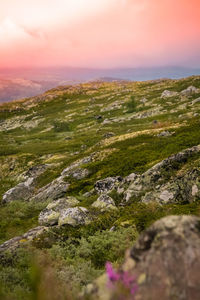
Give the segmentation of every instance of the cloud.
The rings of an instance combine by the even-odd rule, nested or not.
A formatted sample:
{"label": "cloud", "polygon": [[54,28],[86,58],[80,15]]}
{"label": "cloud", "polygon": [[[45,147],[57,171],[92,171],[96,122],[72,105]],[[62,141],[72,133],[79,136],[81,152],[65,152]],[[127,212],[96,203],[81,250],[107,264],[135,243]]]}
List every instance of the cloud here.
{"label": "cloud", "polygon": [[0,4],[0,46],[0,54],[1,64],[24,65],[28,64],[37,65],[62,65],[95,67],[134,66],[177,64],[197,64],[200,50],[200,5],[198,0],[175,0],[161,0],[76,0],[8,0]]}

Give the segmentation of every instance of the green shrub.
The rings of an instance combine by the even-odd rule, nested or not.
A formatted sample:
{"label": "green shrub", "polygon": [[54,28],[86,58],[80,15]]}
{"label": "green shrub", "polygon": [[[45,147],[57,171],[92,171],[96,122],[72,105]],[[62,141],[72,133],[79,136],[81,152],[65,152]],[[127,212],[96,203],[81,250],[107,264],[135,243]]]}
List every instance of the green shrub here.
{"label": "green shrub", "polygon": [[69,124],[67,122],[63,122],[55,121],[53,123],[55,133],[56,132],[66,132],[71,130]]}
{"label": "green shrub", "polygon": [[137,104],[136,103],[135,98],[136,97],[132,96],[131,95],[130,100],[127,104],[127,112],[130,113],[134,112],[136,109]]}

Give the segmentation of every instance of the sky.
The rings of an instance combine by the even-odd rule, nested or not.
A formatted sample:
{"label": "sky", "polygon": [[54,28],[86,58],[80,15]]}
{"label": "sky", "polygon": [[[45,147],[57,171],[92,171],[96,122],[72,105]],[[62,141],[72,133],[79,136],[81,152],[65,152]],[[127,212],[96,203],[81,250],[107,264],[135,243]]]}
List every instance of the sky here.
{"label": "sky", "polygon": [[171,66],[181,66],[200,67],[200,0],[0,0],[0,68],[41,67],[63,66],[97,68],[136,67]]}

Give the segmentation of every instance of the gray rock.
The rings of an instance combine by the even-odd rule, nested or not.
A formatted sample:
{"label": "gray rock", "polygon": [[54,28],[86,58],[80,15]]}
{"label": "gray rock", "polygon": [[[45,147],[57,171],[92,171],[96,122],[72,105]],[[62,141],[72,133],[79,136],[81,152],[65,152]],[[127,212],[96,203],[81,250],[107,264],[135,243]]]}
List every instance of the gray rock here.
{"label": "gray rock", "polygon": [[148,101],[144,96],[141,100],[140,98],[140,102],[142,103],[146,103]]}
{"label": "gray rock", "polygon": [[15,237],[7,241],[0,245],[0,253],[1,253],[8,250],[11,251],[15,250],[15,249],[28,243],[32,241],[43,233],[48,230],[48,228],[43,226],[39,226],[30,230],[24,234],[20,236]]}
{"label": "gray rock", "polygon": [[92,204],[92,208],[93,207],[100,209],[102,211],[117,209],[114,201],[111,197],[106,194],[104,194],[100,195],[100,197]]}
{"label": "gray rock", "polygon": [[89,215],[89,211],[86,208],[82,207],[73,207],[75,208],[70,208],[62,210],[60,215],[59,217],[58,224],[59,226],[66,225],[71,225],[75,227],[75,226],[82,225],[86,225],[90,223],[91,221],[91,219]]}
{"label": "gray rock", "polygon": [[[141,300],[170,300],[174,299],[187,300],[195,300],[200,299],[199,270],[200,270],[200,218],[193,216],[168,216],[156,222],[149,228],[143,232],[131,250],[127,251],[124,263],[117,273],[133,279],[130,285],[130,290],[136,286],[134,296],[129,292],[130,298],[127,298],[127,294],[123,293],[123,289],[117,289],[120,299],[130,299]],[[96,280],[89,288],[85,290],[85,296],[90,296],[91,299],[108,300],[116,299],[116,285],[112,282],[112,290],[108,282],[108,275],[104,274]]]}
{"label": "gray rock", "polygon": [[184,96],[189,96],[200,92],[200,89],[197,89],[197,88],[193,86],[189,86],[188,88],[182,91],[181,92],[180,94]]}
{"label": "gray rock", "polygon": [[177,164],[185,163],[188,159],[190,157],[196,153],[200,153],[200,145],[198,145],[173,155],[169,157],[158,163],[141,175],[136,176],[130,183],[126,189],[124,193],[124,199],[126,202],[130,200],[131,197],[139,197],[145,193],[145,195],[142,199],[142,201],[147,202],[154,200],[160,203],[164,203],[163,197],[163,193],[160,199],[160,194],[165,190],[169,191],[169,193],[173,193],[174,197],[171,199],[166,200],[166,196],[165,199],[166,201],[175,202],[186,202],[186,197],[190,202],[195,201],[195,197],[191,197],[191,184],[198,184],[199,176],[198,170],[193,170],[185,174],[185,176],[179,178],[175,178],[167,184],[162,185],[159,190],[157,188],[155,193],[155,187],[161,183],[162,183],[165,178],[163,174],[177,168]]}
{"label": "gray rock", "polygon": [[167,137],[173,135],[173,132],[165,131],[163,131],[158,134],[156,135],[159,137]]}
{"label": "gray rock", "polygon": [[58,220],[62,210],[72,207],[78,204],[79,202],[75,197],[69,196],[71,197],[62,198],[52,202],[48,204],[46,208],[39,214],[39,218],[38,220],[40,225],[50,226],[58,224]]}
{"label": "gray rock", "polygon": [[65,196],[67,189],[68,191],[69,183],[65,182],[63,177],[61,176],[59,177],[39,190],[37,194],[30,199],[30,200],[39,201],[41,202],[49,200],[51,201],[56,200]]}
{"label": "gray rock", "polygon": [[116,177],[109,177],[102,180],[97,181],[94,186],[94,190],[95,189],[97,193],[106,193],[112,190],[117,188],[122,180],[122,177],[118,176]]}
{"label": "gray rock", "polygon": [[161,98],[168,98],[173,97],[178,95],[178,93],[174,91],[164,90],[166,91],[163,91],[162,95],[161,93]]}
{"label": "gray rock", "polygon": [[87,169],[82,168],[78,168],[76,169],[71,172],[71,176],[76,179],[79,180],[86,178],[89,174],[89,170]]}
{"label": "gray rock", "polygon": [[146,203],[151,202],[157,202],[161,204],[176,203],[182,204],[187,203],[193,202],[199,199],[200,197],[200,170],[196,169],[192,169],[184,174],[184,175],[176,177],[176,176],[170,179],[167,183],[157,187],[155,192],[154,186],[152,191],[146,193],[142,198],[142,202]]}
{"label": "gray rock", "polygon": [[26,173],[21,175],[25,181],[18,184],[14,187],[10,189],[5,193],[4,194],[2,200],[3,203],[6,203],[18,200],[29,200],[32,196],[34,192],[35,188],[35,182],[36,178],[46,170],[49,166],[50,165],[39,165],[37,166],[31,167]]}
{"label": "gray rock", "polygon": [[20,183],[16,186],[10,189],[4,194],[2,199],[2,203],[6,203],[18,200],[27,200],[31,197],[33,192],[33,188],[32,184],[33,182],[33,178],[29,178],[28,180],[22,183]]}
{"label": "gray rock", "polygon": [[190,103],[193,105],[200,102],[200,97],[197,98]]}

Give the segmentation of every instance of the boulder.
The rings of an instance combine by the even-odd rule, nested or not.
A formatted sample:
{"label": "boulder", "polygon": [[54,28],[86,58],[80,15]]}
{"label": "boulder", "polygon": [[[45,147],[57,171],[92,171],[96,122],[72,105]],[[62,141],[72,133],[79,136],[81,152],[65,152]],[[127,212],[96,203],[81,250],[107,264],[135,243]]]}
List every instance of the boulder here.
{"label": "boulder", "polygon": [[123,179],[121,178],[123,177],[118,176],[116,177],[109,177],[102,180],[97,181],[94,186],[94,190],[95,189],[97,193],[102,194],[100,193],[105,193],[109,192],[118,187],[118,186]]}
{"label": "boulder", "polygon": [[65,196],[67,189],[68,191],[69,183],[65,182],[63,177],[61,176],[56,179],[42,188],[38,190],[38,193],[30,199],[33,201],[38,201],[40,202],[49,200],[52,201],[56,200]]}
{"label": "boulder", "polygon": [[[124,200],[129,201],[131,197],[140,197],[141,195],[145,195],[142,201],[147,202],[154,200],[163,203],[175,202],[179,201],[182,202],[193,201],[199,196],[193,197],[191,194],[192,185],[196,184],[198,187],[200,178],[199,174],[199,170],[195,169],[188,171],[184,176],[180,177],[175,177],[167,183],[163,183],[163,181],[166,181],[166,174],[168,174],[172,171],[176,170],[178,165],[185,163],[193,155],[200,152],[200,145],[186,149],[176,154],[172,155],[158,163],[141,175],[134,176],[134,179],[130,182],[128,186],[124,192]],[[169,197],[166,197],[167,194],[166,189],[170,195]],[[155,187],[159,185],[159,190]]]}
{"label": "boulder", "polygon": [[32,195],[34,189],[33,188],[33,182],[34,178],[29,178],[24,182],[20,183],[14,187],[10,189],[5,193],[4,194],[2,199],[2,203],[6,203],[18,200],[28,200]]}
{"label": "boulder", "polygon": [[178,95],[178,92],[166,90],[162,92],[161,97],[162,98],[168,98],[173,97]]}
{"label": "boulder", "polygon": [[40,225],[50,226],[58,224],[58,220],[62,210],[72,207],[78,204],[79,202],[75,197],[69,196],[71,197],[62,198],[52,202],[48,204],[46,208],[39,214],[39,218],[38,220]]}
{"label": "boulder", "polygon": [[75,226],[82,225],[86,225],[90,223],[91,219],[89,216],[89,212],[86,208],[82,207],[76,207],[72,208],[69,208],[62,210],[59,217],[58,224],[59,226],[66,225],[71,225],[75,227]]}
{"label": "boulder", "polygon": [[117,209],[114,201],[111,197],[106,194],[101,194],[99,198],[92,204],[92,208],[93,207],[100,209],[102,211]]}
{"label": "boulder", "polygon": [[200,198],[200,170],[198,169],[193,169],[180,176],[175,176],[172,178],[166,183],[165,184],[156,186],[152,191],[146,193],[142,198],[142,202],[146,203],[151,202],[157,202],[160,204],[178,203],[181,204],[194,202]]}
{"label": "boulder", "polygon": [[193,86],[189,86],[189,87],[183,90],[183,92],[182,90],[180,94],[183,96],[189,96],[200,92],[200,89],[197,89],[197,88]]}
{"label": "boulder", "polygon": [[199,271],[200,267],[200,218],[193,216],[186,216],[168,216],[156,222],[149,228],[143,232],[131,250],[127,251],[124,263],[118,271],[113,270],[109,264],[107,267],[107,273],[98,278],[94,283],[87,286],[84,296],[90,296],[90,299],[107,300],[117,299],[154,300],[170,300],[174,299],[189,300],[196,300],[200,299]]}
{"label": "boulder", "polygon": [[32,196],[34,192],[35,186],[35,182],[36,178],[46,170],[49,166],[50,165],[37,165],[39,166],[34,166],[32,167],[26,172],[20,175],[19,177],[22,177],[24,180],[24,182],[21,182],[14,187],[10,189],[5,193],[4,194],[2,200],[3,203],[6,203],[18,200],[29,200]]}
{"label": "boulder", "polygon": [[7,241],[0,245],[0,255],[5,251],[10,250],[8,251],[12,251],[21,246],[32,241],[36,238],[37,238],[42,234],[48,230],[48,228],[44,226],[39,226],[29,230],[29,231],[24,234],[20,236],[15,237]]}

